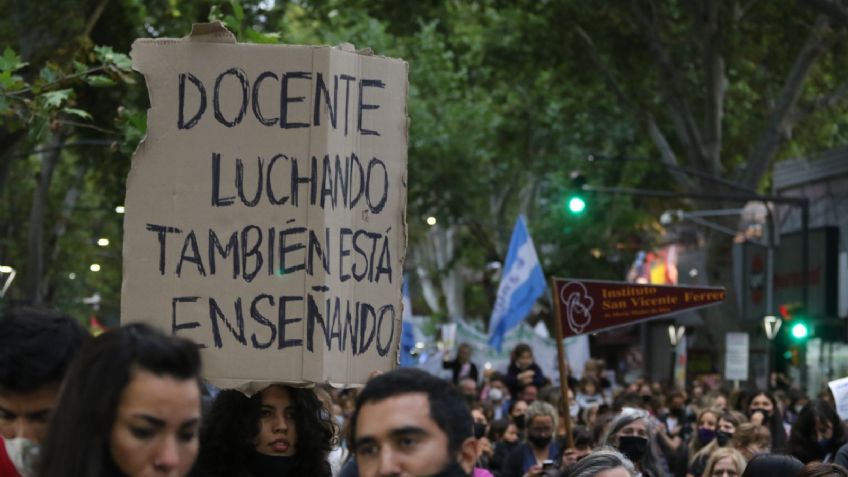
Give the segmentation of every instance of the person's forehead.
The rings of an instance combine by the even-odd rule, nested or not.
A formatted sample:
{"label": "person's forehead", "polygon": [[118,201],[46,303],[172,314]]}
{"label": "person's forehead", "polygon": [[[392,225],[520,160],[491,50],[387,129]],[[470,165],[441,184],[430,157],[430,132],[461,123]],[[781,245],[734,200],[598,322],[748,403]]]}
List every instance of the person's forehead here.
{"label": "person's forehead", "polygon": [[161,418],[172,417],[176,420],[188,419],[199,417],[200,409],[200,391],[196,381],[189,379],[184,380],[165,375],[161,376],[147,371],[139,371],[134,374],[122,393],[118,408],[118,414],[146,414]]}
{"label": "person's forehead", "polygon": [[636,430],[646,430],[647,428],[643,419],[638,419],[622,427],[622,431],[629,429]]}
{"label": "person's forehead", "polygon": [[291,397],[288,388],[277,385],[272,385],[261,392],[261,402],[263,405],[274,406],[280,406],[285,407],[291,404]]}
{"label": "person's forehead", "polygon": [[548,425],[552,424],[553,420],[552,416],[546,415],[535,415],[531,421],[531,425]]}
{"label": "person's forehead", "polygon": [[419,428],[435,435],[446,435],[431,417],[429,401],[425,393],[404,393],[376,401],[369,401],[363,404],[359,412],[356,423],[356,439],[368,438],[381,439],[386,438],[393,432],[404,429],[413,428]]}

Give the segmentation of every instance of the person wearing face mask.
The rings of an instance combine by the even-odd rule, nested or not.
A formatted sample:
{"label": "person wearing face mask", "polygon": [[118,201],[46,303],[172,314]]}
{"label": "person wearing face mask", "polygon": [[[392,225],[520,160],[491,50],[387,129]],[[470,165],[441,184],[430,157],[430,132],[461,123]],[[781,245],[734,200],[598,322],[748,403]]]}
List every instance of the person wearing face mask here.
{"label": "person wearing face mask", "polygon": [[845,436],[841,422],[836,412],[830,404],[822,400],[814,400],[803,407],[791,431],[787,446],[788,453],[795,456],[805,464],[813,461],[824,462],[833,462],[838,450],[845,442]]}
{"label": "person wearing face mask", "polygon": [[787,435],[784,427],[782,414],[773,395],[769,393],[761,391],[753,395],[749,401],[746,407],[749,419],[751,423],[764,425],[769,429],[771,436],[771,442],[770,447],[773,452],[782,452],[786,445]]}
{"label": "person wearing face mask", "polygon": [[715,438],[707,445],[703,447],[695,454],[693,459],[687,470],[687,477],[700,477],[704,472],[708,459],[719,449],[727,447],[738,426],[748,421],[747,418],[742,414],[736,411],[725,411],[719,418],[716,430]]}
{"label": "person wearing face mask", "polygon": [[70,363],[81,347],[89,338],[89,334],[74,318],[43,309],[30,308],[11,311],[0,320],[0,437],[0,477],[30,477],[34,475],[41,444],[48,434],[48,421],[58,396],[60,384]]}
{"label": "person wearing face mask", "polygon": [[687,447],[687,464],[691,465],[696,454],[704,447],[711,443],[715,438],[720,411],[713,409],[704,409],[698,414],[696,422],[697,426],[695,431],[690,438],[690,441]]}
{"label": "person wearing face mask", "polygon": [[521,442],[518,429],[515,424],[505,419],[495,421],[491,423],[489,438],[491,442],[494,442],[494,449],[489,468],[497,475],[501,474],[506,458],[512,450],[516,448]]}
{"label": "person wearing face mask", "polygon": [[509,406],[508,413],[510,421],[514,423],[518,429],[520,437],[523,439],[526,423],[525,414],[529,404],[522,400],[513,400]]}
{"label": "person wearing face mask", "polygon": [[489,384],[485,391],[485,401],[491,405],[494,419],[502,419],[508,416],[509,409],[509,397],[506,385],[502,376],[496,374],[491,377]]}
{"label": "person wearing face mask", "polygon": [[648,419],[649,415],[641,410],[629,409],[617,416],[611,421],[601,439],[600,445],[611,446],[618,450],[633,462],[642,477],[659,477],[663,475],[660,471],[658,460],[653,450],[654,433],[649,427]]}
{"label": "person wearing face mask", "polygon": [[559,446],[554,442],[553,437],[558,425],[558,413],[551,404],[541,401],[536,401],[527,408],[526,417],[526,440],[507,456],[502,473],[502,477],[534,477],[543,475],[543,463],[548,460],[555,461],[559,458],[560,454]]}

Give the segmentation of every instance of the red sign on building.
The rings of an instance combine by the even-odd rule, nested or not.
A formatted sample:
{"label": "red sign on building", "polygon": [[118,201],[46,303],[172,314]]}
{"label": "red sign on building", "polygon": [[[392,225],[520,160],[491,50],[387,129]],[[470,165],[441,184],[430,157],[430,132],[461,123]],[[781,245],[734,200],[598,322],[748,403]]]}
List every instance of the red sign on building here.
{"label": "red sign on building", "polygon": [[700,308],[721,303],[725,298],[725,289],[717,287],[693,287],[665,286],[620,282],[553,278],[554,298],[564,337],[598,331],[674,314],[684,310]]}

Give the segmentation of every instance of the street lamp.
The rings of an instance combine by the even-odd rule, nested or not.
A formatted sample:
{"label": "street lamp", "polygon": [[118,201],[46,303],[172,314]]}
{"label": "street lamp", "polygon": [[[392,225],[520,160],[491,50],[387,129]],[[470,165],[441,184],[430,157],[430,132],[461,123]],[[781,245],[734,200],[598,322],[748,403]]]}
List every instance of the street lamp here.
{"label": "street lamp", "polygon": [[10,286],[16,275],[16,271],[13,267],[5,265],[0,265],[0,274],[8,274],[4,284],[0,290],[0,299],[4,296]]}
{"label": "street lamp", "polygon": [[783,321],[772,315],[768,315],[763,318],[763,324],[767,339],[771,342],[777,335]]}
{"label": "street lamp", "polygon": [[685,326],[681,325],[680,326],[676,326],[672,324],[668,326],[668,332],[670,343],[672,347],[676,347],[681,341],[685,333]]}

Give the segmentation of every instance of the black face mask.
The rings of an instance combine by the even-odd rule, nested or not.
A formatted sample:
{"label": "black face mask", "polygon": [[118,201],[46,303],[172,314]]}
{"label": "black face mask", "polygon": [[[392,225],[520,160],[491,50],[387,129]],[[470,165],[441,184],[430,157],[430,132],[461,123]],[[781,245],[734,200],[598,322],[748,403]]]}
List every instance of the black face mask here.
{"label": "black face mask", "polygon": [[719,447],[724,447],[729,441],[732,437],[731,433],[723,431],[716,431],[715,438],[717,443]]}
{"label": "black face mask", "polygon": [[549,445],[553,437],[549,435],[528,435],[527,440],[537,449],[543,449]]}
{"label": "black face mask", "polygon": [[518,429],[523,430],[525,427],[525,418],[524,414],[519,416],[513,416],[513,421]]}
{"label": "black face mask", "polygon": [[294,463],[295,456],[271,456],[259,453],[254,451],[248,460],[248,465],[251,475],[257,476],[288,475]]}
{"label": "black face mask", "polygon": [[646,438],[637,436],[618,436],[619,443],[618,450],[634,463],[640,462],[645,455],[648,449],[648,442]]}
{"label": "black face mask", "polygon": [[454,461],[435,474],[428,476],[429,477],[468,477],[471,475],[465,471],[457,461]]}
{"label": "black face mask", "polygon": [[751,417],[756,413],[760,413],[763,415],[763,419],[764,423],[765,423],[771,419],[771,412],[767,411],[766,409],[758,408],[754,408],[749,411],[749,418]]}
{"label": "black face mask", "polygon": [[473,433],[475,438],[478,439],[482,438],[485,435],[486,431],[486,424],[480,423],[474,423],[473,428]]}

